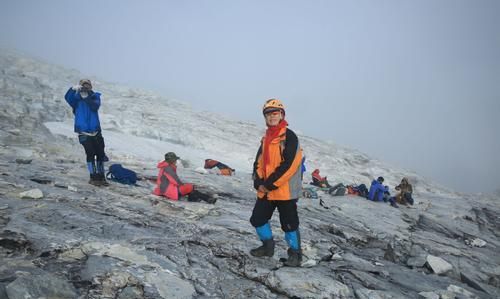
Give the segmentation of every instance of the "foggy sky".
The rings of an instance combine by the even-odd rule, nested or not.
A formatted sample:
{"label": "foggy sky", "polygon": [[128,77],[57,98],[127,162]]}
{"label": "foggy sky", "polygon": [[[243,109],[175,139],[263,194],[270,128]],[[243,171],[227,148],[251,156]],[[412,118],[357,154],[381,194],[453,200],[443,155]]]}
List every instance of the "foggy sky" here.
{"label": "foggy sky", "polygon": [[49,62],[77,69],[87,75],[156,91],[167,97],[190,102],[195,109],[214,111],[233,118],[263,123],[261,108],[266,98],[277,97],[285,102],[290,127],[304,134],[358,149],[395,166],[413,170],[458,191],[473,192],[489,192],[500,187],[500,17],[500,1],[465,1],[461,0],[419,1],[121,1],[16,1],[0,1],[0,47],[19,50]]}

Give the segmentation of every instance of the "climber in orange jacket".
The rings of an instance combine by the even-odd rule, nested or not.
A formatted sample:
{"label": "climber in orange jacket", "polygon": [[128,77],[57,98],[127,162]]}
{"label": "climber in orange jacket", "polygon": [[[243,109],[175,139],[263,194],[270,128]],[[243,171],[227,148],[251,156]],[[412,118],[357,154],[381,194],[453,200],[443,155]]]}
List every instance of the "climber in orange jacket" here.
{"label": "climber in orange jacket", "polygon": [[297,201],[302,191],[302,175],[301,171],[302,151],[296,134],[291,130],[287,128],[288,123],[285,119],[285,108],[281,101],[276,99],[270,99],[263,106],[263,112],[267,127],[267,131],[263,138],[255,159],[253,175],[254,187],[257,191],[257,197],[250,221],[254,227],[263,245],[250,251],[250,254],[257,257],[274,256],[275,241],[274,243],[271,227],[269,221],[277,207],[280,214],[281,229],[285,232],[285,239],[289,245],[288,258],[283,264],[296,267],[301,265],[302,256],[299,229],[299,219],[297,211]]}

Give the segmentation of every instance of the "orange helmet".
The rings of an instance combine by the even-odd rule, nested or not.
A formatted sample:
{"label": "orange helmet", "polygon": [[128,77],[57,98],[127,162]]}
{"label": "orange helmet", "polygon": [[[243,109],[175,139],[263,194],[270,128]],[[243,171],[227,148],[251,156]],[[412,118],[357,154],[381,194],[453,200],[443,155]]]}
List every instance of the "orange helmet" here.
{"label": "orange helmet", "polygon": [[263,113],[265,113],[280,110],[284,113],[283,114],[285,113],[285,108],[281,101],[273,98],[274,99],[271,99],[267,100],[263,107]]}

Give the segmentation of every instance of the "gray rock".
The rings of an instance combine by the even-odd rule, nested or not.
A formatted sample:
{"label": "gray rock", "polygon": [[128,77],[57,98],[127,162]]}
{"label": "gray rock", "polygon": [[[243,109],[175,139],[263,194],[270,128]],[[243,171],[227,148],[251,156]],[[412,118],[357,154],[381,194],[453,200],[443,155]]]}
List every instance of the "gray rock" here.
{"label": "gray rock", "polygon": [[71,261],[80,260],[84,258],[86,256],[83,251],[79,248],[74,248],[63,252],[64,253],[59,254],[58,258],[64,261]]}
{"label": "gray rock", "polygon": [[487,244],[484,240],[477,238],[475,239],[471,242],[471,246],[478,247],[483,247]]}
{"label": "gray rock", "polygon": [[137,299],[144,298],[144,291],[138,287],[128,286],[123,289],[120,292],[117,298],[118,299]]}
{"label": "gray rock", "polygon": [[32,159],[26,159],[18,158],[14,161],[18,164],[30,164],[32,161]]}
{"label": "gray rock", "polygon": [[88,257],[88,258],[84,266],[81,271],[80,275],[82,280],[91,281],[95,277],[104,275],[113,269],[116,262],[113,258],[92,255]]}
{"label": "gray rock", "polygon": [[420,268],[424,266],[427,261],[427,260],[426,256],[420,255],[421,256],[411,257],[407,260],[406,264],[411,267],[415,267]]}
{"label": "gray rock", "polygon": [[43,192],[39,189],[33,189],[28,191],[22,192],[19,194],[20,198],[27,199],[39,199],[44,197]]}
{"label": "gray rock", "polygon": [[72,299],[77,297],[77,294],[73,286],[65,280],[62,279],[49,273],[42,275],[31,275],[20,277],[6,287],[6,292],[9,299],[43,298],[55,298],[66,299],[64,298]]}
{"label": "gray rock", "polygon": [[368,289],[364,288],[355,288],[354,291],[356,298],[361,299],[380,299],[395,298],[390,295],[386,295],[383,291],[373,290]]}
{"label": "gray rock", "polygon": [[23,233],[7,230],[2,230],[4,231],[0,231],[0,247],[2,247],[11,250],[23,250],[30,249],[31,244],[30,242]]}
{"label": "gray rock", "polygon": [[453,269],[452,265],[443,259],[441,258],[430,255],[428,255],[427,258],[427,263],[433,272],[439,275],[447,272]]}
{"label": "gray rock", "polygon": [[456,294],[454,292],[446,290],[439,290],[435,292],[440,295],[440,299],[456,299]]}
{"label": "gray rock", "polygon": [[[315,268],[293,268],[285,267],[271,273],[266,279],[266,285],[283,293],[290,297],[295,297],[293,296],[304,298],[316,297],[327,298],[349,298],[353,296],[349,288],[344,284],[340,282],[315,271]],[[298,276],[303,277],[307,277],[307,279],[299,282],[295,278]]]}
{"label": "gray rock", "polygon": [[0,283],[0,298],[9,298],[7,297],[6,288],[5,290],[6,285],[2,283]]}
{"label": "gray rock", "polygon": [[419,294],[419,298],[424,299],[440,299],[440,296],[437,294],[433,292],[420,292]]}
{"label": "gray rock", "polygon": [[449,285],[447,289],[447,290],[452,292],[458,295],[461,295],[462,298],[466,298],[475,299],[479,297],[475,295],[475,294],[461,287],[454,285]]}

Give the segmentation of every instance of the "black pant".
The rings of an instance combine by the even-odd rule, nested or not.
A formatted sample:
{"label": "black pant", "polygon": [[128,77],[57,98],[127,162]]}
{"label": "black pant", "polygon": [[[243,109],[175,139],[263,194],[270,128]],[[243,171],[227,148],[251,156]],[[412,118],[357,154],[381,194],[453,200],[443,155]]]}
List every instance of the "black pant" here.
{"label": "black pant", "polygon": [[277,200],[257,199],[250,220],[251,224],[255,227],[259,227],[267,223],[272,217],[274,211],[277,207],[280,215],[280,219],[281,227],[284,232],[289,232],[297,230],[299,226],[299,220],[297,210],[297,200]]}
{"label": "black pant", "polygon": [[99,161],[103,161],[105,156],[104,147],[105,147],[104,140],[101,133],[99,133],[95,136],[89,136],[81,134],[79,136],[79,141],[85,149],[86,157],[86,161],[89,162]]}

